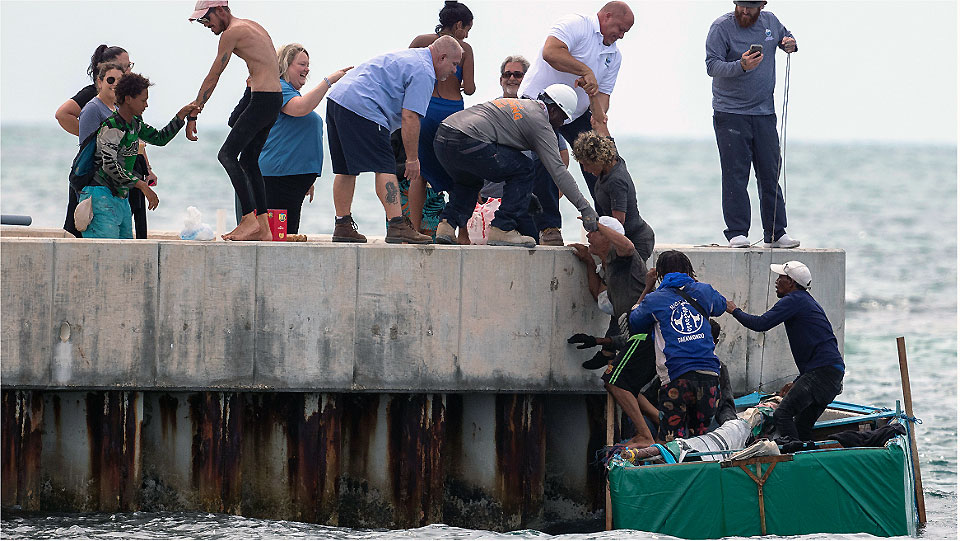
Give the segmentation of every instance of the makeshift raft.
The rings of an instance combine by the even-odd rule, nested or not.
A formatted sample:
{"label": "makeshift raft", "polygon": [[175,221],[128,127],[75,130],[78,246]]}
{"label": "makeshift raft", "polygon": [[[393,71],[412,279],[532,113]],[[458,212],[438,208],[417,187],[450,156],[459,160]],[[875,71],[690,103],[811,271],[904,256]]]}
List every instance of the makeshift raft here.
{"label": "makeshift raft", "polygon": [[[607,464],[614,528],[638,530],[692,539],[766,535],[788,536],[815,533],[865,533],[878,536],[916,536],[918,523],[913,459],[909,433],[905,436],[897,436],[879,448],[844,448],[822,449],[740,460],[637,465],[617,456]],[[862,406],[840,402],[832,402],[813,429],[818,442],[839,431],[876,429],[889,423],[900,423],[908,431],[913,429],[907,416],[901,413],[899,400],[895,410]],[[738,409],[754,406],[763,398],[755,393],[737,400]]]}

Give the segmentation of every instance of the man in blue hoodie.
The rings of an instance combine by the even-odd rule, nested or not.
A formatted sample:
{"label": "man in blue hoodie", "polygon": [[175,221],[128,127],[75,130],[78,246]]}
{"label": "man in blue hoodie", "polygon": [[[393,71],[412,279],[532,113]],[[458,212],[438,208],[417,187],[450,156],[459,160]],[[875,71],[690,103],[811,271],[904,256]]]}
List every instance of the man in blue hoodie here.
{"label": "man in blue hoodie", "polygon": [[[630,313],[629,324],[632,333],[652,333],[656,350],[656,367],[662,384],[658,396],[660,415],[658,440],[668,442],[676,438],[687,438],[702,435],[707,432],[721,399],[719,382],[720,364],[715,352],[709,317],[722,315],[727,305],[726,299],[708,284],[698,282],[690,260],[682,252],[670,250],[660,254],[656,264],[656,273],[648,273],[646,286],[638,304]],[[653,291],[657,277],[662,283]]]}
{"label": "man in blue hoodie", "polygon": [[795,362],[800,372],[773,416],[780,438],[779,445],[797,440],[811,441],[813,425],[829,404],[841,392],[845,367],[833,329],[823,309],[808,291],[812,283],[812,276],[807,266],[797,260],[781,264],[771,264],[771,270],[779,275],[775,283],[779,301],[763,315],[758,316],[745,313],[732,301],[727,301],[727,311],[744,326],[754,331],[763,332],[783,323]]}

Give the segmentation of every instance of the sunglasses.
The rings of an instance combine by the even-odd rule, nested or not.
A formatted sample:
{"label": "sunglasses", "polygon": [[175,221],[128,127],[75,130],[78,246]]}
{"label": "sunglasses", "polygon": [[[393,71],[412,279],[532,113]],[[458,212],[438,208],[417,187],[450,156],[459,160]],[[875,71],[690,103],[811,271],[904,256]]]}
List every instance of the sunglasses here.
{"label": "sunglasses", "polygon": [[125,71],[131,71],[135,64],[134,62],[131,62],[127,64],[125,68]]}
{"label": "sunglasses", "polygon": [[501,78],[507,79],[511,77],[518,79],[522,79],[524,77],[524,73],[519,71],[506,71],[501,74]]}
{"label": "sunglasses", "polygon": [[212,10],[213,9],[209,10],[208,10],[206,14],[202,17],[196,19],[196,23],[197,22],[204,25],[210,22],[210,14]]}

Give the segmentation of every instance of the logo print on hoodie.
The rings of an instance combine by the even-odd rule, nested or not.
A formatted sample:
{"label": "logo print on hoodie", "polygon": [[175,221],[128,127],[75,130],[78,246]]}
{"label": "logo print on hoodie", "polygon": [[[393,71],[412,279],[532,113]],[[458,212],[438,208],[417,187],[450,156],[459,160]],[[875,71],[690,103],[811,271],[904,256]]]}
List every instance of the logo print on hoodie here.
{"label": "logo print on hoodie", "polygon": [[704,317],[689,304],[684,300],[673,308],[670,320],[671,326],[678,334],[688,335],[700,331],[703,324]]}

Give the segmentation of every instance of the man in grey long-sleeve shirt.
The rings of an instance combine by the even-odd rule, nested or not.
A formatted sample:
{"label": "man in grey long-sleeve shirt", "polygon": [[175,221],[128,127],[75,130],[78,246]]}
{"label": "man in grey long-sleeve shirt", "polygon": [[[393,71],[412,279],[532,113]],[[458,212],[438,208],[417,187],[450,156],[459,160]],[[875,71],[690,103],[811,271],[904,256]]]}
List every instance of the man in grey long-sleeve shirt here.
{"label": "man in grey long-sleeve shirt", "polygon": [[[736,1],[735,10],[720,17],[711,25],[706,42],[706,66],[708,75],[713,78],[713,92],[714,126],[721,160],[723,213],[726,226],[724,233],[731,247],[749,247],[750,208],[747,186],[752,161],[759,186],[761,218],[765,247],[794,248],[800,243],[787,235],[785,203],[779,186],[780,152],[773,98],[776,77],[775,54],[778,47],[789,53],[797,51],[796,40],[772,13],[762,11],[766,1]],[[753,45],[761,45],[761,51],[750,53]]]}
{"label": "man in grey long-sleeve shirt", "polygon": [[504,183],[502,202],[491,223],[488,244],[535,247],[536,241],[531,237],[520,235],[516,230],[516,218],[527,210],[533,183],[533,161],[522,152],[530,149],[536,154],[559,188],[581,213],[584,226],[588,231],[596,230],[597,214],[582,194],[561,160],[554,129],[566,119],[576,103],[576,95],[570,87],[558,84],[546,88],[538,100],[501,98],[477,105],[447,117],[438,130],[434,143],[437,158],[454,181],[449,202],[441,215],[436,237],[438,243],[456,244],[455,228],[464,227],[472,213],[484,180]]}

